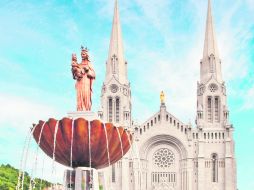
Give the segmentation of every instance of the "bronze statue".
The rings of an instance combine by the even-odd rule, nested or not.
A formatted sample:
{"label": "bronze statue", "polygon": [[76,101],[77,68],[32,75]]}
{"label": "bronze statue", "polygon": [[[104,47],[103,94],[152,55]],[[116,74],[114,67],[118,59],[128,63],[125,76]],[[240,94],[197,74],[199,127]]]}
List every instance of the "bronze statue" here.
{"label": "bronze statue", "polygon": [[77,93],[77,111],[89,111],[91,110],[92,102],[92,88],[93,82],[95,79],[95,72],[93,67],[89,60],[88,49],[86,48],[84,49],[82,45],[81,50],[82,63],[78,64],[76,54],[72,54],[72,71],[73,77],[76,81],[76,85],[75,85]]}

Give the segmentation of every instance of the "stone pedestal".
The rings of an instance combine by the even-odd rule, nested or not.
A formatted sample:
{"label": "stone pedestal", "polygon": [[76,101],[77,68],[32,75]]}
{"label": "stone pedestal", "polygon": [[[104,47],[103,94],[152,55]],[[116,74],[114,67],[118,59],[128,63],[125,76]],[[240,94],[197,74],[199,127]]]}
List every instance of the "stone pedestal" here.
{"label": "stone pedestal", "polygon": [[83,167],[79,167],[74,170],[66,170],[65,173],[65,190],[99,190],[98,171],[95,169]]}
{"label": "stone pedestal", "polygon": [[73,112],[70,112],[67,114],[69,118],[75,119],[79,118],[83,118],[89,121],[95,120],[99,120],[97,113],[89,111],[77,111]]}

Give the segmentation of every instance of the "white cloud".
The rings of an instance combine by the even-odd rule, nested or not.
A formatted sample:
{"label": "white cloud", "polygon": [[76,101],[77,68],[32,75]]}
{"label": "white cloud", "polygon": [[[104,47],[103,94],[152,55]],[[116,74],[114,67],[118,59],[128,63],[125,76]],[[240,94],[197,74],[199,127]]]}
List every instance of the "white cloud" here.
{"label": "white cloud", "polygon": [[[55,108],[38,102],[17,96],[10,95],[6,94],[0,94],[0,111],[1,115],[0,120],[0,136],[1,142],[0,147],[1,162],[6,163],[10,163],[16,167],[20,168],[20,164],[23,147],[24,147],[25,137],[32,126],[33,123],[37,123],[40,119],[45,121],[52,117],[58,116],[58,113]],[[29,152],[26,166],[25,170],[31,174],[32,171],[35,176],[41,177],[42,167],[42,158],[45,157],[44,170],[44,178],[50,181],[55,181],[62,182],[63,172],[64,168],[57,163],[56,168],[57,176],[52,178],[52,177],[56,175],[50,175],[52,172],[52,160],[43,153],[39,151],[37,167],[36,171],[32,170],[36,155],[36,151],[37,145],[33,139],[30,144]]]}
{"label": "white cloud", "polygon": [[251,10],[254,10],[254,0],[246,0],[246,2],[248,6]]}
{"label": "white cloud", "polygon": [[[17,126],[17,129],[22,130],[26,128],[27,128],[29,124],[31,126],[33,122],[37,122],[40,119],[45,119],[53,115],[57,115],[57,111],[53,107],[46,105],[41,104],[43,103],[38,102],[34,102],[31,100],[23,98],[19,96],[15,96],[6,94],[1,94],[0,97],[0,112],[1,114],[0,123],[8,123],[13,126]],[[4,126],[0,126],[1,128]]]}
{"label": "white cloud", "polygon": [[[167,45],[157,51],[145,44],[138,44],[139,40],[137,34],[137,48],[134,50],[133,46],[127,43],[127,51],[136,51],[133,67],[131,64],[131,70],[139,77],[134,77],[133,81],[135,88],[133,91],[134,96],[140,97],[143,91],[144,96],[149,96],[156,97],[152,94],[156,93],[159,98],[159,90],[165,90],[168,98],[167,100],[170,109],[186,121],[190,118],[194,121],[195,115],[196,103],[196,81],[199,80],[199,61],[202,56],[203,43],[205,28],[207,1],[200,2],[192,1],[193,5],[188,5],[193,7],[192,24],[195,24],[196,28],[191,35],[186,38],[186,42],[181,49],[172,49]],[[243,78],[247,76],[249,68],[250,49],[248,49],[250,40],[253,36],[252,27],[254,23],[247,15],[241,15],[242,7],[241,1],[236,1],[229,7],[227,1],[218,2],[214,5],[213,14],[215,18],[215,25],[222,62],[223,78],[228,83],[239,80],[239,84]],[[143,14],[139,15],[131,15],[131,20],[142,21],[141,26],[144,23],[152,23],[151,30],[156,30],[161,32],[157,34],[163,39],[165,44],[168,44],[167,38],[174,38],[170,42],[172,47],[178,47],[183,38],[180,34],[174,34],[175,28],[171,28],[172,22],[177,22],[176,18],[169,17],[170,14],[163,14],[170,12],[170,7],[166,6],[154,6],[153,2],[137,0],[139,6],[140,5]],[[147,102],[139,98],[140,102],[138,107],[143,109],[147,107]],[[137,33],[141,32],[144,37],[147,32],[142,32],[136,27]],[[144,118],[144,114],[136,116]],[[232,89],[238,91],[241,89]],[[185,53],[182,55],[178,52]],[[149,113],[156,112],[154,110]],[[225,6],[228,9],[225,11]],[[141,106],[142,102],[145,105]]]}

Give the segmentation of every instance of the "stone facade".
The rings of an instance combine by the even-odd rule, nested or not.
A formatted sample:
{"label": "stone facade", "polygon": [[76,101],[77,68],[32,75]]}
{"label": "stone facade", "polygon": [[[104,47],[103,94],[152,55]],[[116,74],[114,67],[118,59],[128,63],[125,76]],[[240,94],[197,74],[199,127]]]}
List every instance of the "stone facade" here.
{"label": "stone facade", "polygon": [[123,159],[99,174],[103,182],[104,189],[115,190],[223,190],[236,190],[236,163],[234,150],[233,127],[229,122],[229,112],[227,106],[226,86],[222,78],[221,69],[221,62],[218,51],[214,29],[210,0],[208,2],[208,8],[205,39],[203,57],[200,63],[200,80],[197,85],[197,107],[196,128],[189,124],[185,124],[173,115],[167,111],[165,104],[162,100],[159,111],[140,125],[132,122],[131,115],[131,89],[127,75],[127,63],[124,58],[123,46],[118,6],[118,2],[116,0],[114,14],[113,25],[105,80],[102,88],[101,101],[101,108],[98,113],[99,117],[103,120],[113,122],[119,125],[124,125],[132,131],[135,137],[135,140],[131,149]]}

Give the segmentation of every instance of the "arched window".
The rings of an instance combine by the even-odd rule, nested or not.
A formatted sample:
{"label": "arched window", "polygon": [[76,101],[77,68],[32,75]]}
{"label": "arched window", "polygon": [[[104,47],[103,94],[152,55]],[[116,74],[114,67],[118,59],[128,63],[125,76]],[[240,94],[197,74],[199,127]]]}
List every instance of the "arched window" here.
{"label": "arched window", "polygon": [[113,102],[111,97],[109,98],[108,99],[108,121],[111,122],[112,122],[113,118]]}
{"label": "arched window", "polygon": [[119,123],[120,119],[120,98],[117,97],[116,100],[116,122]]}
{"label": "arched window", "polygon": [[219,97],[215,97],[215,103],[214,107],[215,111],[215,122],[219,122],[220,120],[220,104]]}
{"label": "arched window", "polygon": [[212,182],[218,182],[218,155],[216,154],[212,154]]}
{"label": "arched window", "polygon": [[212,122],[212,97],[208,97],[207,102],[207,116],[208,122]]}

